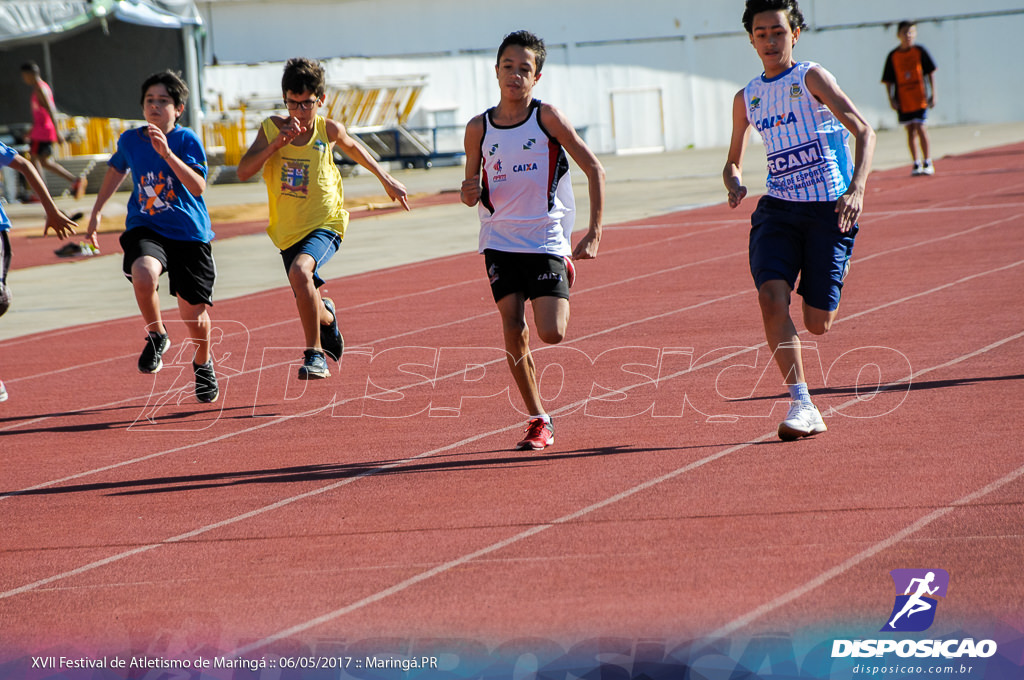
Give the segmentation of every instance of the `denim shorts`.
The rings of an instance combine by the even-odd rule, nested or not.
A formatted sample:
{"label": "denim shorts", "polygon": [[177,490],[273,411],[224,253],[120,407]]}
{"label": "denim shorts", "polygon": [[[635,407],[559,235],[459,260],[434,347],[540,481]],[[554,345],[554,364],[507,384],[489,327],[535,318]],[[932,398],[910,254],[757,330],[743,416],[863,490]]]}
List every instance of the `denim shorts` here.
{"label": "denim shorts", "polygon": [[286,273],[296,258],[301,254],[310,255],[316,262],[313,277],[314,284],[319,289],[325,282],[318,274],[319,268],[330,260],[340,247],[342,238],[338,233],[324,229],[316,229],[297,243],[284,250],[280,251]]}

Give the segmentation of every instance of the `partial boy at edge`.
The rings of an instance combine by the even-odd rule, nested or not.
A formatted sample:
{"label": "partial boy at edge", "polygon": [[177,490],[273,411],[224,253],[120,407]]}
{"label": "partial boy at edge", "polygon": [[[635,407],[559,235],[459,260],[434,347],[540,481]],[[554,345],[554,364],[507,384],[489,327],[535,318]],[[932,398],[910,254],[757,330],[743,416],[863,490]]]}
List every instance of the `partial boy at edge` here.
{"label": "partial boy at edge", "polygon": [[[42,178],[32,163],[6,144],[0,141],[0,167],[10,166],[24,177],[29,186],[39,198],[46,215],[46,221],[44,229],[44,237],[52,228],[60,240],[76,232],[77,224],[57,208]],[[12,259],[11,245],[9,235],[11,222],[0,202],[0,316],[5,315],[12,303],[12,294],[6,282]],[[0,402],[7,400],[9,396],[4,383],[0,380]]]}

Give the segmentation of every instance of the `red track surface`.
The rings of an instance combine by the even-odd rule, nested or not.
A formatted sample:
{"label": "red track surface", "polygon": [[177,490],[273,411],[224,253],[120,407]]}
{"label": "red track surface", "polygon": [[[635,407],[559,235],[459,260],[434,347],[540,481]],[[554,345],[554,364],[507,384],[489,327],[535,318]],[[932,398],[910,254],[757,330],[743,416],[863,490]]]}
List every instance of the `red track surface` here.
{"label": "red track surface", "polygon": [[[11,269],[17,269],[61,263],[72,265],[83,258],[61,258],[54,253],[69,240],[75,242],[82,241],[88,222],[88,213],[78,219],[79,233],[62,242],[51,233],[44,237],[41,233],[42,227],[32,229],[16,227],[10,234],[12,257]],[[240,222],[215,222],[214,227],[218,241],[237,236],[260,233],[266,229],[267,221],[251,220]],[[413,197],[413,209],[458,202],[458,193],[445,192],[437,194]],[[100,252],[104,254],[121,252],[118,240],[121,232],[102,232],[98,235]],[[363,217],[379,216],[403,209],[389,205],[385,207],[357,208],[350,212],[352,219],[357,220]],[[40,224],[43,211],[39,208]]]}
{"label": "red track surface", "polygon": [[[526,636],[573,639],[602,635],[679,637],[863,624],[866,636],[881,626],[894,601],[889,569],[946,568],[953,580],[941,612],[947,627],[978,621],[1023,627],[1024,459],[1020,413],[1024,410],[1024,145],[946,159],[934,178],[910,178],[905,170],[874,174],[839,324],[805,351],[811,387],[830,432],[789,444],[773,434],[785,410],[784,391],[764,344],[745,253],[751,198],[736,212],[720,206],[607,228],[599,260],[579,264],[569,336],[563,346],[535,351],[557,429],[555,446],[541,455],[509,451],[523,427],[499,346],[498,324],[478,255],[466,255],[330,281],[349,349],[332,379],[306,385],[294,379],[301,332],[286,288],[216,304],[222,399],[212,407],[194,403],[187,359],[175,356],[155,379],[134,370],[142,336],[138,319],[89,325],[3,343],[0,354],[11,399],[0,408],[3,537],[0,541],[0,625],[6,645],[33,652],[58,645],[93,651],[143,645],[162,636],[173,645],[259,650],[277,640],[351,640],[379,636],[468,638],[499,641]],[[171,322],[176,349],[184,333]]]}

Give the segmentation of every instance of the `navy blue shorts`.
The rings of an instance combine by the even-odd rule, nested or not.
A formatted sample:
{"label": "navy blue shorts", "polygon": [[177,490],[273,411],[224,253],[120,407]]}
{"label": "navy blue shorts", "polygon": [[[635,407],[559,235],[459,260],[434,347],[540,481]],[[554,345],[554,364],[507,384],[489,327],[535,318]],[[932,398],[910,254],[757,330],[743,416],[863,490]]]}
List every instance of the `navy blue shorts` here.
{"label": "navy blue shorts", "polygon": [[[839,232],[835,202],[794,202],[763,195],[752,216],[749,243],[750,270],[757,289],[769,280],[785,280],[811,307],[827,311],[838,309],[842,287],[858,229],[856,225],[846,233]],[[799,275],[799,288],[795,285]]]}
{"label": "navy blue shorts", "polygon": [[342,238],[338,233],[324,229],[316,229],[297,243],[280,252],[286,272],[290,270],[291,265],[300,254],[310,255],[316,262],[313,277],[314,284],[318,289],[325,283],[318,273],[320,267],[330,260],[340,247]]}
{"label": "navy blue shorts", "polygon": [[485,264],[492,291],[492,297],[496,303],[508,294],[518,293],[530,300],[547,296],[569,299],[569,292],[567,266],[563,257],[539,253],[517,253],[484,249]]}
{"label": "navy blue shorts", "polygon": [[907,125],[915,123],[920,124],[925,124],[927,120],[927,109],[922,109],[918,111],[906,112],[898,112],[898,120],[900,124]]}

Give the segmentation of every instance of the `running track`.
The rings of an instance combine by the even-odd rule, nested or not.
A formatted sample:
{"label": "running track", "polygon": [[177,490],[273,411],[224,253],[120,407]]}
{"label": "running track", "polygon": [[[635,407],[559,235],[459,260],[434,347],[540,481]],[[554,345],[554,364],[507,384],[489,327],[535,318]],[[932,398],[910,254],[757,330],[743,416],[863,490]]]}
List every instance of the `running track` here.
{"label": "running track", "polygon": [[0,408],[0,618],[5,658],[56,651],[187,654],[197,649],[252,655],[310,649],[327,641],[446,638],[493,644],[524,637],[573,641],[608,636],[665,640],[844,627],[871,638],[893,606],[892,568],[943,568],[951,574],[950,594],[941,604],[942,633],[969,626],[1023,630],[1024,411],[1024,144],[945,159],[934,178],[910,178],[905,170],[873,174],[839,324],[804,350],[811,387],[830,432],[812,439],[782,444],[773,433],[785,410],[784,393],[764,345],[745,257],[751,198],[735,212],[722,205],[607,228],[599,260],[580,264],[568,339],[559,347],[535,351],[556,428],[556,445],[541,455],[509,451],[524,427],[498,345],[498,323],[478,256],[469,254],[329,281],[326,291],[338,302],[349,350],[332,379],[306,385],[294,379],[299,332],[290,293],[283,288],[215,305],[222,399],[211,407],[196,404],[175,323],[171,361],[155,379],[134,370],[141,337],[137,319],[100,323],[4,342],[0,352],[11,399]]}

